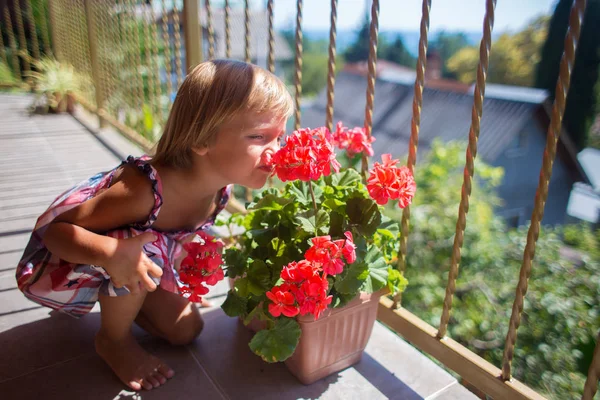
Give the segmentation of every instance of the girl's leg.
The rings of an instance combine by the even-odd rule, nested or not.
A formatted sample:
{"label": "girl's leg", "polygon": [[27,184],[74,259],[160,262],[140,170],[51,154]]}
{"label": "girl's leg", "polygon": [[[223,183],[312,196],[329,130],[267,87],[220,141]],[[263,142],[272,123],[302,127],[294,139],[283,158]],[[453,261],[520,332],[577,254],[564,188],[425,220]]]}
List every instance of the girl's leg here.
{"label": "girl's leg", "polygon": [[100,295],[99,299],[101,307],[101,327],[96,337],[96,349],[99,354],[123,382],[134,390],[151,389],[165,383],[167,379],[172,377],[174,373],[168,366],[162,363],[159,359],[148,353],[136,342],[131,333],[131,327],[134,320],[141,308],[147,294],[146,290],[139,293],[116,297],[112,297]]}
{"label": "girl's leg", "polygon": [[175,345],[184,345],[193,341],[200,333],[203,327],[203,322],[197,307],[181,296],[159,288],[147,294],[140,311],[135,320],[136,323],[151,334],[162,338]]}

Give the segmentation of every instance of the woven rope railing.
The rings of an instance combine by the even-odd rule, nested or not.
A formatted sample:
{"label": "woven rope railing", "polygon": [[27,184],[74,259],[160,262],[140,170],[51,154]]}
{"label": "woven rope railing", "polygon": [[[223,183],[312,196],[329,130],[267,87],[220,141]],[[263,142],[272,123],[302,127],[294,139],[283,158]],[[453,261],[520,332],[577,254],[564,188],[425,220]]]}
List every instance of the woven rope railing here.
{"label": "woven rope railing", "polygon": [[461,197],[452,253],[451,263],[443,306],[442,314],[437,337],[441,338],[446,335],[453,297],[455,291],[462,248],[466,226],[466,218],[468,211],[474,173],[474,162],[477,155],[477,147],[480,131],[480,126],[483,110],[483,104],[490,52],[492,41],[491,33],[493,28],[496,0],[487,0],[484,21],[484,31],[480,46],[480,55],[474,94],[474,99],[469,137],[466,153],[466,162],[463,174],[464,178],[461,191]]}
{"label": "woven rope railing", "polygon": [[[428,36],[430,16],[431,0],[423,0],[422,7],[422,15],[420,25],[420,29],[419,50],[416,69],[416,78],[414,86],[411,126],[411,134],[408,148],[409,152],[407,162],[407,166],[413,175],[417,158],[417,154],[421,117],[422,101],[426,64],[426,58],[428,43]],[[407,242],[409,233],[410,211],[410,204],[403,211],[401,223],[401,227],[400,250],[398,256],[398,270],[404,274],[406,267]],[[400,304],[401,298],[401,291],[394,296],[394,309]]]}
{"label": "woven rope railing", "polygon": [[528,287],[528,281],[531,274],[533,259],[544,213],[545,204],[548,196],[548,188],[552,172],[552,168],[556,155],[557,144],[562,128],[562,121],[566,104],[566,100],[575,59],[575,55],[579,39],[583,17],[587,2],[586,0],[575,0],[570,14],[569,25],[564,43],[564,51],[560,63],[560,70],[555,92],[555,98],[552,109],[551,119],[548,129],[546,146],[543,155],[542,167],[534,202],[534,208],[527,237],[527,243],[525,248],[508,331],[506,338],[502,366],[502,377],[506,380],[511,379],[511,363],[514,356],[514,352],[517,336],[517,331],[521,322],[525,297]]}
{"label": "woven rope railing", "polygon": [[303,45],[302,16],[303,0],[297,0],[296,15],[295,46],[295,54],[294,87],[295,91],[294,96],[295,105],[294,120],[294,129],[296,130],[300,128],[301,124],[301,106],[302,84]]}
{"label": "woven rope railing", "polygon": [[337,23],[337,0],[331,0],[330,29],[328,55],[327,93],[326,118],[325,125],[329,131],[333,130],[334,97],[335,79],[336,53]]}
{"label": "woven rope railing", "polygon": [[[374,104],[376,71],[378,38],[379,28],[379,0],[373,0],[371,10],[371,17],[369,46],[368,69],[367,83],[366,100],[364,126],[367,137],[370,137],[372,133],[372,120]],[[364,175],[368,168],[368,158],[367,154],[363,152],[361,165],[361,169]]]}

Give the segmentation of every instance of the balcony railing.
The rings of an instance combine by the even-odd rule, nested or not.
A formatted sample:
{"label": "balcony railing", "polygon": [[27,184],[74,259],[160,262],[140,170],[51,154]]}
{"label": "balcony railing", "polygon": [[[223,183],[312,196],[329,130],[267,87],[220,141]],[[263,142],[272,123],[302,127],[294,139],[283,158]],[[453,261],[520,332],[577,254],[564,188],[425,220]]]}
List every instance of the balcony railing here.
{"label": "balcony railing", "polygon": [[[219,9],[206,0],[160,1],[108,0],[78,0],[6,1],[0,13],[4,36],[0,34],[0,59],[17,74],[19,86],[30,87],[29,72],[42,57],[54,57],[61,63],[72,65],[85,82],[74,95],[81,104],[99,117],[101,125],[110,124],[149,152],[167,117],[175,93],[188,70],[206,58],[221,57],[237,57],[248,62],[261,63],[276,74],[277,49],[273,24],[276,1],[267,2],[265,25],[252,23],[256,17],[245,0],[243,13],[231,8],[228,0]],[[378,318],[420,350],[435,358],[481,392],[497,399],[538,399],[542,396],[512,377],[511,368],[526,295],[555,157],[575,55],[587,0],[574,0],[564,47],[540,176],[520,272],[505,342],[502,366],[494,366],[446,335],[458,276],[474,171],[492,39],[496,0],[486,0],[479,61],[473,99],[472,114],[457,223],[441,320],[437,327],[431,326],[400,306],[401,298],[382,298]],[[423,0],[413,102],[413,110],[407,166],[412,172],[416,164],[427,55],[431,0]],[[378,0],[373,0],[370,15],[370,38],[364,127],[371,134],[375,87],[380,6]],[[294,57],[295,129],[301,126],[301,111],[303,48],[302,21],[303,0],[297,0]],[[330,35],[328,52],[326,126],[332,129],[335,79],[337,0],[331,0]],[[600,339],[597,340],[586,383],[582,391],[583,399],[593,399],[600,376]],[[402,215],[402,235],[398,268],[404,272],[411,209],[407,206]],[[230,209],[242,209],[239,203],[233,202]],[[256,47],[257,39],[266,41]]]}

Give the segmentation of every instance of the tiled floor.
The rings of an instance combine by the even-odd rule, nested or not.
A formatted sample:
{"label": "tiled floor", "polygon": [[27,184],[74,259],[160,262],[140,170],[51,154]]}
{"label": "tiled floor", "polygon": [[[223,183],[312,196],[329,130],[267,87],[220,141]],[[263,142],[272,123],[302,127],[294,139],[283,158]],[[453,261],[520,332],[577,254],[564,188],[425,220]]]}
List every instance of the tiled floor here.
{"label": "tiled floor", "polygon": [[300,384],[287,370],[283,364],[268,364],[253,355],[247,346],[252,334],[235,319],[225,316],[218,306],[223,300],[227,288],[222,285],[212,292],[213,307],[202,310],[206,324],[204,332],[191,346],[174,347],[151,337],[137,327],[134,332],[146,348],[161,357],[176,370],[176,376],[165,386],[153,391],[136,393],[127,390],[93,351],[93,337],[99,326],[99,315],[97,307],[87,316],[79,320],[51,311],[27,300],[16,287],[14,270],[36,218],[58,193],[93,173],[113,167],[127,153],[141,153],[113,132],[106,130],[96,137],[69,115],[29,116],[25,111],[31,101],[31,97],[0,94],[0,398],[5,399],[192,399],[370,399],[466,399],[475,398],[450,375],[377,322],[361,363],[308,386]]}

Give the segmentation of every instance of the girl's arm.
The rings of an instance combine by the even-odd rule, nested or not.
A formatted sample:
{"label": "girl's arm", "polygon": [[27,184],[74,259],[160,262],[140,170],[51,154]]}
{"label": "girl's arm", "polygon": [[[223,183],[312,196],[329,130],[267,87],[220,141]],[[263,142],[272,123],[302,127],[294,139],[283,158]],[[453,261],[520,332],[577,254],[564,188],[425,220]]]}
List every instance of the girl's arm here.
{"label": "girl's arm", "polygon": [[142,245],[153,240],[153,235],[149,233],[130,239],[115,239],[98,233],[146,220],[155,202],[150,181],[136,169],[126,166],[117,180],[110,188],[59,216],[48,226],[43,239],[48,250],[60,258],[70,262],[102,266],[108,273],[117,287],[125,285],[136,291],[131,285],[135,280],[143,282],[151,291],[155,285],[147,276],[147,271],[158,277],[162,274],[162,270],[148,259],[142,251]]}

